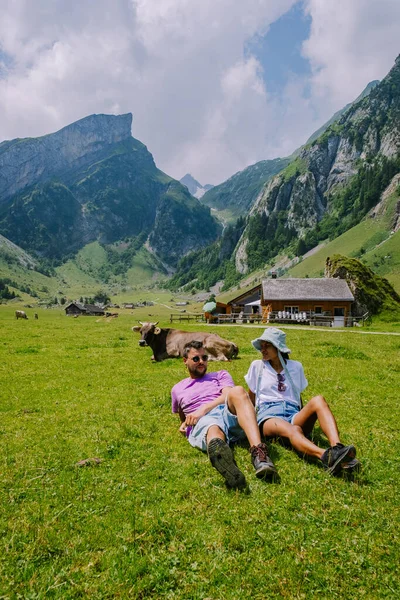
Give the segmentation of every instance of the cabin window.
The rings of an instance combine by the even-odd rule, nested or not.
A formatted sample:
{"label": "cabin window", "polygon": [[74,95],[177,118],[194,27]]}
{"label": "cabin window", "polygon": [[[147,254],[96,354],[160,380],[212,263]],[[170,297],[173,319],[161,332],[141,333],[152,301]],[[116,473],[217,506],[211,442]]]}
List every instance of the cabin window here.
{"label": "cabin window", "polygon": [[344,317],[345,315],[345,309],[342,307],[335,307],[334,310],[334,316],[340,317]]}
{"label": "cabin window", "polygon": [[299,307],[297,306],[285,306],[284,308],[285,312],[288,312],[292,314],[298,314],[299,312]]}
{"label": "cabin window", "polygon": [[314,309],[315,314],[322,314],[322,306],[315,306],[315,311]]}

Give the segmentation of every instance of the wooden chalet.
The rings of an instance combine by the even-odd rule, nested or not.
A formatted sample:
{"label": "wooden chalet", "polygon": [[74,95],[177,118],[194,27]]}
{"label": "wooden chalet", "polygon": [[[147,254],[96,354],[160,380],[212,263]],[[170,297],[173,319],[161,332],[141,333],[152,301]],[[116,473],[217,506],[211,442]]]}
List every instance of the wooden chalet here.
{"label": "wooden chalet", "polygon": [[282,279],[273,278],[262,280],[260,284],[232,299],[227,304],[225,314],[215,314],[214,319],[218,322],[230,321],[243,322],[250,322],[261,321],[265,323],[296,323],[333,326],[343,326],[352,325],[351,307],[354,297],[350,290],[346,281],[338,278],[292,278]]}
{"label": "wooden chalet", "polygon": [[318,325],[341,326],[352,324],[351,315],[351,305],[354,301],[354,297],[350,290],[346,280],[337,278],[288,278],[286,279],[263,279],[261,285],[261,300],[262,312],[269,322],[305,322]]}
{"label": "wooden chalet", "polygon": [[90,304],[82,304],[77,302],[73,302],[64,308],[67,316],[77,316],[81,315],[90,316],[104,316],[105,312],[104,309],[96,305]]}

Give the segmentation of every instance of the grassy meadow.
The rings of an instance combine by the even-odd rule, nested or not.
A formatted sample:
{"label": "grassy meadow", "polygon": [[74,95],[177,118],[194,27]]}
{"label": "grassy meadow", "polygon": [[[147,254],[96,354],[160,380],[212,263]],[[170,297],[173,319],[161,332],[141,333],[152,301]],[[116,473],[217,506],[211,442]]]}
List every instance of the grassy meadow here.
{"label": "grassy meadow", "polygon": [[292,277],[319,277],[323,276],[326,258],[335,254],[340,254],[351,257],[358,257],[377,274],[387,278],[396,290],[400,294],[400,232],[390,233],[395,219],[395,210],[399,197],[398,193],[394,193],[386,199],[384,207],[379,215],[374,218],[367,216],[361,222],[338,237],[325,244],[316,252],[289,269],[287,274]]}
{"label": "grassy meadow", "polygon": [[[271,444],[271,454],[281,478],[272,484],[255,479],[247,447],[236,447],[235,456],[250,485],[250,493],[229,492],[205,455],[191,448],[178,431],[178,418],[170,413],[170,388],[186,374],[181,360],[173,359],[152,365],[150,348],[138,348],[138,336],[129,329],[136,321],[136,313],[108,321],[93,317],[67,318],[61,310],[38,310],[39,319],[15,320],[12,306],[0,306],[1,513],[0,592],[1,599],[72,598],[157,598],[205,600],[264,600],[268,598],[310,599],[392,599],[400,596],[399,499],[399,335],[353,332],[288,330],[288,342],[293,358],[303,361],[309,384],[305,397],[323,392],[337,417],[343,443],[355,443],[364,470],[352,480],[330,477],[318,465],[307,462],[279,444]],[[189,325],[182,328],[215,331],[239,344],[239,359],[230,363],[210,363],[210,371],[225,367],[241,385],[251,360],[259,358],[249,343],[264,327]],[[76,467],[78,460],[96,457],[102,460],[97,466]],[[317,427],[314,438],[323,446],[328,446]]]}

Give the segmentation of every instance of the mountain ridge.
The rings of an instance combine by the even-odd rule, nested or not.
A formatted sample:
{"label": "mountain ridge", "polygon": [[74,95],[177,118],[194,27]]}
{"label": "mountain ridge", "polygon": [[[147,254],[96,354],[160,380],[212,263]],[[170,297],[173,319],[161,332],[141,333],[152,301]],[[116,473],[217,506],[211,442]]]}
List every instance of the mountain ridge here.
{"label": "mountain ridge", "polygon": [[158,169],[151,154],[143,143],[131,136],[132,114],[122,115],[92,115],[70,125],[55,133],[39,138],[29,138],[4,142],[0,147],[0,164],[2,168],[2,193],[0,197],[0,233],[24,249],[41,257],[62,261],[91,241],[97,240],[106,245],[128,238],[133,253],[149,239],[152,248],[162,261],[173,267],[181,256],[191,250],[205,246],[218,237],[221,227],[207,208],[189,194],[188,189]]}
{"label": "mountain ridge", "polygon": [[[252,207],[249,222],[236,249],[235,262],[237,270],[244,274],[264,255],[271,256],[274,244],[279,250],[294,238],[304,239],[308,231],[316,229],[316,237],[306,245],[311,247],[321,240],[344,231],[357,222],[379,199],[379,195],[399,168],[398,159],[400,148],[400,61],[398,57],[394,66],[385,78],[367,96],[351,106],[337,122],[330,126],[319,138],[303,148],[297,158],[267,183]],[[278,227],[279,235],[267,238]]]}
{"label": "mountain ridge", "polygon": [[290,156],[286,157],[260,161],[232,175],[229,179],[214,187],[212,191],[202,196],[202,202],[212,208],[219,210],[225,210],[228,221],[232,221],[236,218],[243,215],[252,208],[263,188],[272,177],[282,171],[292,162],[296,159],[305,147],[325,132],[328,127],[336,122],[352,106],[365,97],[380,83],[377,79],[369,83],[357,98],[338,111],[309,137],[306,143],[294,151]]}

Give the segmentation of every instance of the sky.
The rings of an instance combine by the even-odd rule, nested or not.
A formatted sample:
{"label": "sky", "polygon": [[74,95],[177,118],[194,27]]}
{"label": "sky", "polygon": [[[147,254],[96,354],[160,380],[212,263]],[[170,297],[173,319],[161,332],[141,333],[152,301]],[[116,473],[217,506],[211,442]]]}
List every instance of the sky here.
{"label": "sky", "polygon": [[130,111],[133,115],[132,135],[147,146],[160,169],[178,180],[188,172],[203,184],[217,184],[257,161],[289,155],[338,110],[356,98],[371,80],[384,78],[400,51],[400,0],[175,0],[0,0],[0,140],[45,135],[93,113],[122,114]]}

